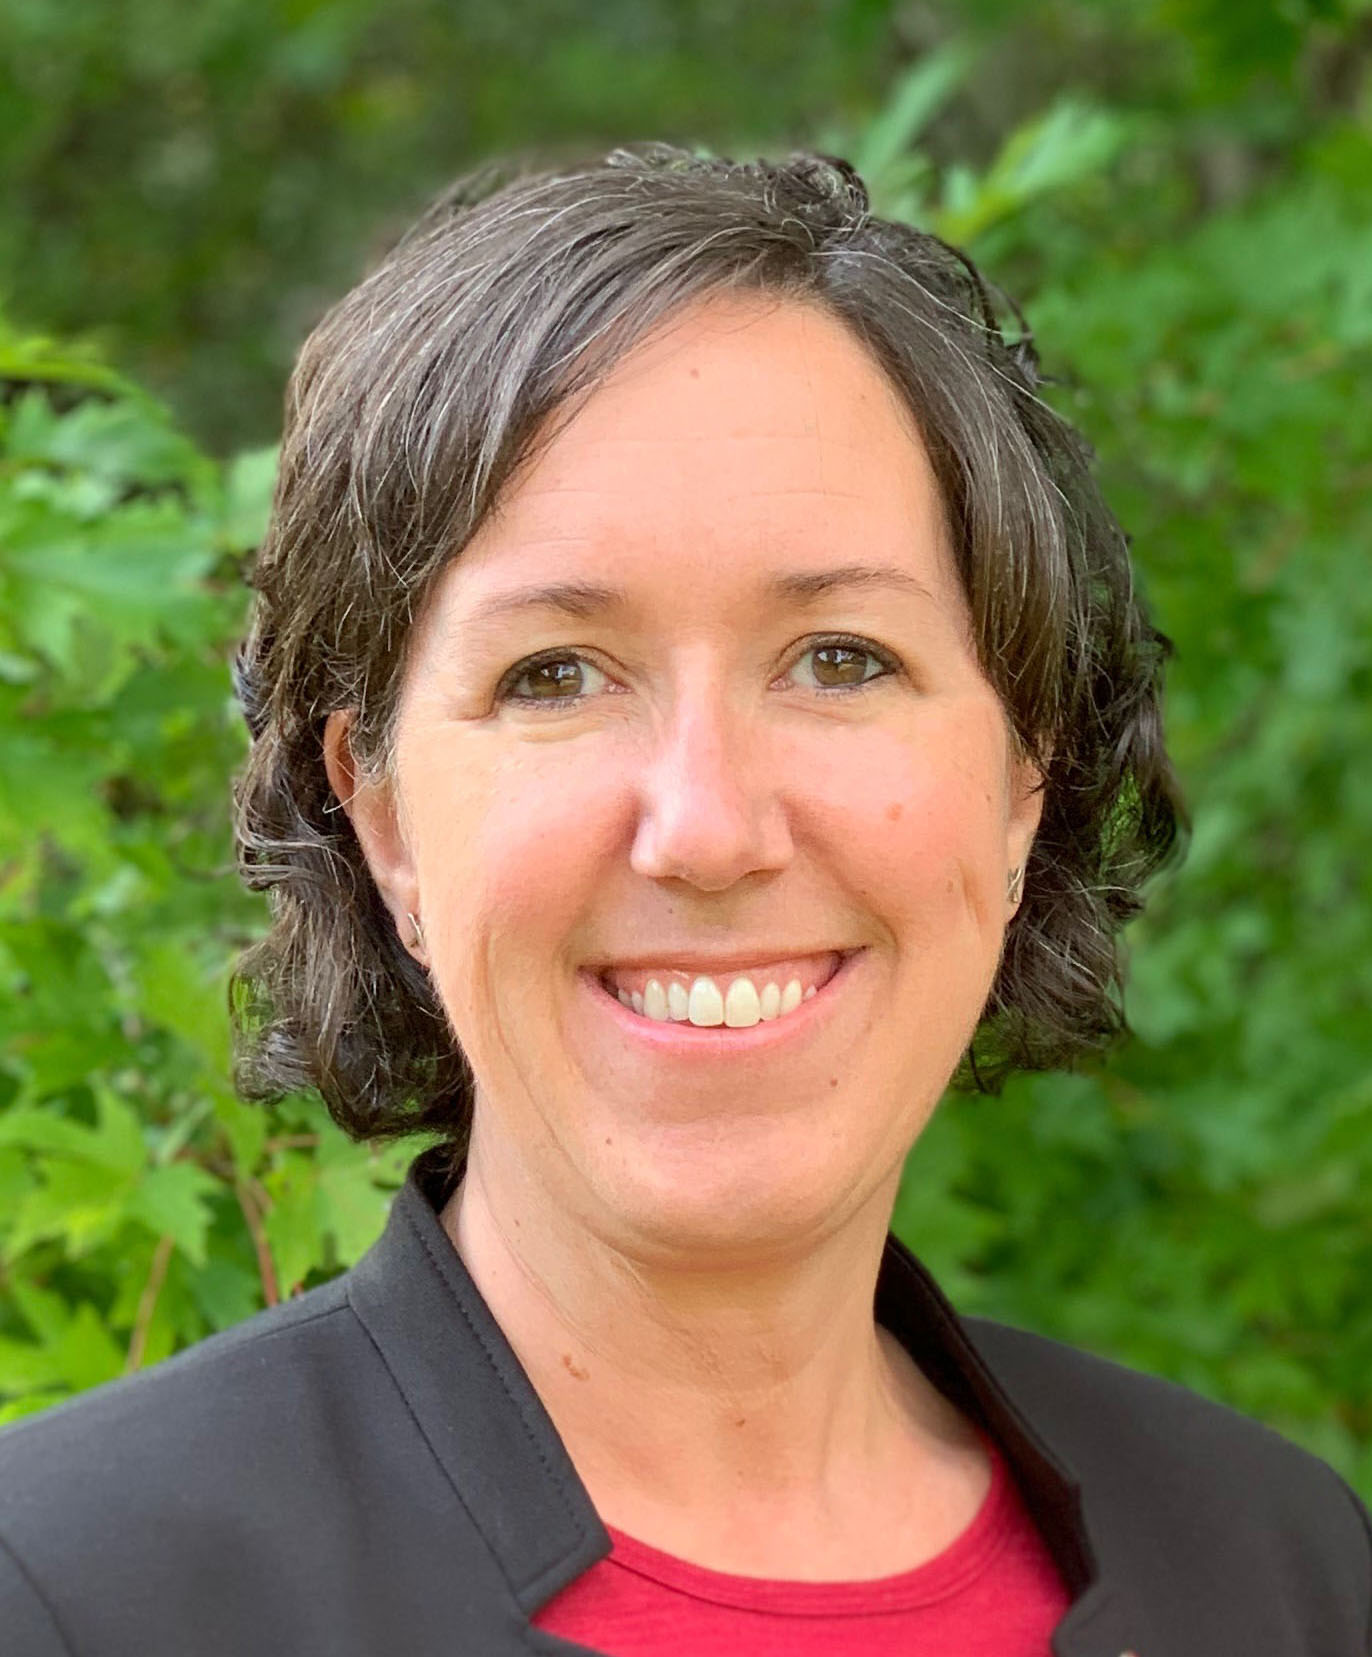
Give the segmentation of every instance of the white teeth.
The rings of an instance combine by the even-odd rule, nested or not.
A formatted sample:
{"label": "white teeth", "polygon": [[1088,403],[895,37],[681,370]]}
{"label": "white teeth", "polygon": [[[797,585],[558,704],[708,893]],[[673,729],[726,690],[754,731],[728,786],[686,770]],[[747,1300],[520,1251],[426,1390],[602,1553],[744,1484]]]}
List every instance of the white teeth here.
{"label": "white teeth", "polygon": [[759,992],[750,978],[741,975],[731,982],[726,997],[715,980],[702,974],[693,980],[688,991],[677,979],[648,979],[643,992],[619,989],[614,992],[622,1005],[655,1022],[687,1022],[700,1027],[748,1028],[761,1021],[769,1021],[789,1013],[818,992],[815,985],[803,989],[801,979],[793,976],[783,989],[771,981]]}
{"label": "white teeth", "polygon": [[699,976],[693,981],[688,998],[688,1019],[695,1026],[717,1026],[725,1022],[724,1000],[718,987],[710,977]]}
{"label": "white teeth", "polygon": [[737,978],[731,984],[724,1002],[723,1015],[725,1024],[734,1028],[744,1028],[754,1026],[760,1019],[760,1003],[758,992],[748,978]]}

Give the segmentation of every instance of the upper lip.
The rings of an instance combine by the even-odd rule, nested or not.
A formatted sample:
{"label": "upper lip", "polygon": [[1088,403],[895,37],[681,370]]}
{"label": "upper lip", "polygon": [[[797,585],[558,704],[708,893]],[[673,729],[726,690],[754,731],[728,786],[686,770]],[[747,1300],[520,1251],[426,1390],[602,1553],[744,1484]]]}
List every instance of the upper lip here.
{"label": "upper lip", "polygon": [[802,947],[780,946],[768,949],[741,951],[727,955],[708,955],[687,949],[677,952],[659,951],[649,955],[608,957],[592,965],[592,971],[603,972],[611,970],[634,971],[657,969],[700,973],[706,975],[743,971],[766,966],[774,962],[836,954],[845,957],[856,952],[854,946]]}

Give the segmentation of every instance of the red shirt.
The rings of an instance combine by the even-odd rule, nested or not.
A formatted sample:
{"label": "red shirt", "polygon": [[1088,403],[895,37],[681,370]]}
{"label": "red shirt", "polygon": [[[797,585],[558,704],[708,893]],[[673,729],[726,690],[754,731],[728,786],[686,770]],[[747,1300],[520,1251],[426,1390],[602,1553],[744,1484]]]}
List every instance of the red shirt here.
{"label": "red shirt", "polygon": [[737,1576],[695,1566],[612,1530],[613,1552],[563,1590],[534,1618],[535,1626],[613,1657],[904,1657],[955,1652],[960,1657],[1050,1657],[1050,1635],[1071,1603],[1059,1574],[995,1444],[985,1439],[992,1463],[992,1485],[970,1526],[943,1552],[906,1573],[868,1581],[804,1582]]}

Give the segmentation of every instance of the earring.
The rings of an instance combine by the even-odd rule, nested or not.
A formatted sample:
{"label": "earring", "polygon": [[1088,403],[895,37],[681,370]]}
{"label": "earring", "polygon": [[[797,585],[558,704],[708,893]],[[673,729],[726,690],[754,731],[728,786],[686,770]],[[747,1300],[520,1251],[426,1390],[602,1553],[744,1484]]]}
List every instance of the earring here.
{"label": "earring", "polygon": [[1007,883],[1007,899],[1013,905],[1018,905],[1022,897],[1025,871],[1026,866],[1022,865],[1012,872]]}
{"label": "earring", "polygon": [[426,947],[421,924],[414,914],[407,911],[407,917],[415,934],[411,941],[414,946],[422,948]]}

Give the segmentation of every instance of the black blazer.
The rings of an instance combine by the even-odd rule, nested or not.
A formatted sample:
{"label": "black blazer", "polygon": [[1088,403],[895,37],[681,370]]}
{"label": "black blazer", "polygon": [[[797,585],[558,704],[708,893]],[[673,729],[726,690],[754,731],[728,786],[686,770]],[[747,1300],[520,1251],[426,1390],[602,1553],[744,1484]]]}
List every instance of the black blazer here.
{"label": "black blazer", "polygon": [[[608,1538],[544,1409],[437,1220],[449,1183],[429,1152],[414,1161],[379,1242],[351,1271],[139,1374],[102,1387],[0,1432],[0,1654],[21,1657],[499,1657],[582,1650],[530,1627],[529,1616],[609,1550]],[[1075,1599],[1052,1642],[1060,1657],[1366,1657],[1372,1650],[1372,1535],[1366,1510],[1329,1466],[1260,1425],[1178,1387],[1014,1328],[956,1316],[922,1266],[892,1240],[879,1275],[878,1314],[936,1385],[997,1438]]]}

